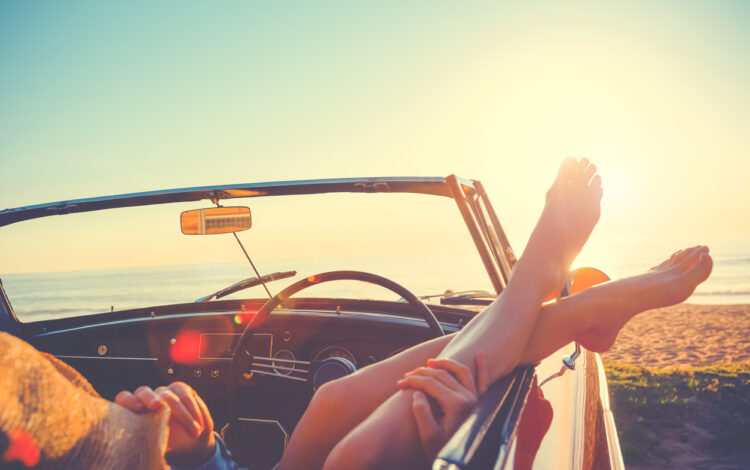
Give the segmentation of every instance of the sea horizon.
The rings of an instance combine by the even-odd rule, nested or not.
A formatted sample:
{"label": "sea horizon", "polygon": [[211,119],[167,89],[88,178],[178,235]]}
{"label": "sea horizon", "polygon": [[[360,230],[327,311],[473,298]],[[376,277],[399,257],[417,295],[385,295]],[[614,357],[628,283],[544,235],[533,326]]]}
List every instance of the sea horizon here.
{"label": "sea horizon", "polygon": [[[14,309],[21,319],[32,321],[175,303],[191,302],[243,279],[255,276],[247,262],[238,261],[226,263],[203,263],[172,265],[142,266],[50,272],[0,274],[3,286]],[[457,267],[458,254],[439,256],[401,255],[273,260],[255,260],[261,274],[292,270],[298,271],[295,277],[268,283],[273,294],[298,279],[326,270],[351,269],[371,272],[389,277],[419,295],[437,295],[449,290],[492,290],[488,275],[480,268]],[[711,245],[714,267],[711,277],[698,287],[686,303],[727,305],[750,304],[750,239],[716,242]],[[645,271],[657,261],[664,259],[667,244],[663,242],[639,242],[626,249],[621,246],[595,252],[585,252],[573,267],[589,265],[602,270],[614,279],[634,275]],[[317,286],[310,295],[336,295],[357,298],[373,298],[394,299],[393,295],[375,286],[354,282]],[[233,295],[229,298],[254,298],[266,296],[259,286]]]}

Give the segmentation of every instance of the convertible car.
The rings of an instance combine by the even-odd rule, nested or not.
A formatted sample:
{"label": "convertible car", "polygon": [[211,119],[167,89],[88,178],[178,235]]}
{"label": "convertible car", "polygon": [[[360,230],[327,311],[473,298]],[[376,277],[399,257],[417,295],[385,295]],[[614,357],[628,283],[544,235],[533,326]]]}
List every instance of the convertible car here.
{"label": "convertible car", "polygon": [[[157,386],[181,379],[202,394],[240,466],[268,470],[276,465],[298,420],[318,387],[436,336],[458,331],[505,289],[516,258],[481,182],[452,176],[442,178],[361,178],[257,183],[167,190],[55,202],[0,211],[0,277],[0,328],[63,360],[86,376],[103,397],[112,399],[118,391],[144,385]],[[467,420],[439,453],[433,469],[590,468],[624,468],[600,357],[572,343],[538,364],[522,367],[491,385]],[[574,271],[563,295],[586,287],[591,271]]]}

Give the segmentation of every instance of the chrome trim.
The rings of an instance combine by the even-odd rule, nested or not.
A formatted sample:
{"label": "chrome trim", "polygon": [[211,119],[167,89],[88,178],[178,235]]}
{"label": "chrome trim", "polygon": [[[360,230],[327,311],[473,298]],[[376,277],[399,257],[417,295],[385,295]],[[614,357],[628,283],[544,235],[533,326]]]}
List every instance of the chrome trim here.
{"label": "chrome trim", "polygon": [[577,357],[581,354],[581,347],[579,343],[575,341],[575,348],[574,352],[569,355],[564,356],[562,360],[563,364],[570,370],[575,370],[576,365],[575,361]]}
{"label": "chrome trim", "polygon": [[[274,335],[271,333],[251,333],[251,336],[270,336],[269,352],[269,356],[271,356],[273,352]],[[238,354],[237,350],[232,352]],[[246,354],[247,357],[250,354]],[[246,353],[248,353],[247,350]]]}
{"label": "chrome trim", "polygon": [[[256,422],[271,423],[275,423],[281,430],[284,435],[284,442],[283,446],[285,450],[288,443],[289,436],[287,432],[283,426],[279,421],[275,420],[264,419],[244,418],[237,418],[238,421]],[[232,423],[228,422],[220,429],[219,433],[222,439],[226,439],[226,431]],[[273,467],[274,470],[278,468],[280,462]],[[248,470],[241,466],[240,470]]]}
{"label": "chrome trim", "polygon": [[274,423],[277,425],[284,435],[284,448],[286,448],[288,441],[289,436],[287,432],[283,426],[279,421],[275,420],[265,419],[243,418],[237,418],[238,421],[256,422],[267,423]]}
{"label": "chrome trim", "polygon": [[282,379],[288,379],[306,382],[310,381],[306,378],[297,377],[290,375],[286,375],[268,372],[263,371],[259,370],[251,369],[252,374],[257,374],[276,377]]}
{"label": "chrome trim", "polygon": [[254,360],[265,360],[275,362],[291,362],[296,364],[305,365],[310,365],[311,363],[310,361],[298,360],[282,359],[270,357],[254,356],[253,357]]}
{"label": "chrome trim", "polygon": [[538,385],[541,387],[549,381],[553,379],[561,376],[568,370],[574,371],[576,366],[575,360],[581,353],[581,347],[579,343],[575,341],[575,348],[574,352],[569,355],[563,356],[562,361],[563,364],[560,370],[554,374],[551,375],[544,380]]}
{"label": "chrome trim", "polygon": [[[203,336],[243,336],[238,333],[201,333],[199,340],[199,353],[202,349]],[[231,361],[233,358],[217,357],[204,357],[199,355],[198,359],[211,360],[227,360]],[[232,348],[232,353],[235,350]],[[171,341],[170,344],[174,344]]]}
{"label": "chrome trim", "polygon": [[[275,377],[282,379],[287,378],[305,382],[309,382],[308,374],[310,370],[294,366],[298,364],[301,366],[312,364],[308,361],[301,361],[285,359],[277,359],[273,357],[252,356],[253,361],[265,361],[263,362],[251,362],[250,367],[250,372]],[[291,367],[278,365],[274,362],[281,362],[293,366]],[[287,374],[279,372],[279,370],[289,371]],[[295,373],[304,375],[302,377],[294,376]],[[262,369],[270,369],[275,372],[272,372]],[[262,368],[259,371],[257,368]]]}
{"label": "chrome trim", "polygon": [[[130,318],[118,320],[104,321],[100,323],[79,326],[57,330],[40,332],[30,336],[34,338],[67,333],[95,328],[135,323],[179,319],[186,319],[203,316],[226,316],[247,313],[242,311],[214,311],[209,310],[200,312],[164,314],[158,316]],[[393,314],[344,311],[337,315],[338,318],[354,318],[364,316],[375,322],[390,323],[397,322],[405,325],[422,326],[426,325],[426,320],[418,318],[406,317]],[[319,309],[279,309],[274,311],[273,316],[286,315],[299,315],[304,314],[309,316],[329,318],[334,314],[330,311]],[[440,322],[447,334],[457,331],[452,324],[445,322]],[[42,325],[49,319],[24,323],[30,325]],[[106,315],[110,312],[102,312],[94,315]]]}
{"label": "chrome trim", "polygon": [[[314,360],[321,361],[325,359],[320,359],[321,355],[330,350],[337,349],[345,351],[350,357],[342,357],[342,358],[347,360],[352,363],[355,367],[359,367],[356,360],[356,356],[348,349],[342,346],[334,344],[335,345],[330,345],[324,348],[315,354]],[[338,357],[342,356],[335,356]]]}
{"label": "chrome trim", "polygon": [[106,359],[119,360],[123,360],[146,361],[158,361],[158,358],[148,357],[143,358],[133,357],[125,357],[111,356],[107,357],[99,356],[90,356],[68,355],[55,355],[56,358],[63,359],[100,359],[108,360]]}
{"label": "chrome trim", "polygon": [[498,458],[495,463],[493,470],[513,470],[515,466],[516,453],[517,443],[517,427],[520,422],[520,415],[519,420],[514,431],[511,439],[508,444],[505,444],[506,448],[504,458]]}
{"label": "chrome trim", "polygon": [[[251,368],[252,366],[275,370],[281,370],[293,372],[295,371],[302,372],[307,372],[309,371],[293,367],[286,367],[270,364],[265,364],[252,362],[251,364]],[[287,376],[283,374],[279,375]]]}
{"label": "chrome trim", "polygon": [[571,427],[570,444],[572,451],[571,468],[576,470],[583,468],[585,448],[585,429],[586,425],[585,421],[586,403],[586,377],[585,372],[586,362],[586,355],[582,354],[578,359],[580,368],[578,374],[573,374],[572,381],[574,389],[572,395],[573,404],[571,403],[572,409],[576,416],[572,420]]}
{"label": "chrome trim", "polygon": [[[234,314],[233,311],[209,311],[199,312],[168,314],[157,316],[130,318],[118,320],[104,321],[101,323],[90,324],[50,331],[43,331],[30,336],[33,338],[62,334],[85,330],[94,328],[105,327],[142,322],[149,322],[174,319],[187,319],[199,316],[218,316],[233,315],[243,312],[238,311]],[[40,321],[27,322],[28,325],[38,325],[50,320],[38,320]],[[105,315],[110,312],[102,312],[94,315]]]}
{"label": "chrome trim", "polygon": [[457,464],[447,462],[441,459],[436,459],[433,463],[432,470],[462,470]]}
{"label": "chrome trim", "polygon": [[610,403],[607,380],[602,360],[599,354],[595,353],[599,378],[599,393],[604,416],[604,423],[609,453],[610,466],[611,470],[624,470],[625,467],[613,413],[610,407]]}
{"label": "chrome trim", "polygon": [[[285,375],[291,375],[292,371],[298,370],[295,363],[296,359],[293,352],[287,349],[280,349],[275,352],[273,356],[274,360],[272,360],[271,364],[274,371],[280,374]],[[293,359],[277,359],[278,356],[283,353],[287,353]],[[289,371],[286,373],[282,372],[279,370],[284,370]],[[291,368],[287,367],[291,365]],[[306,373],[308,371],[303,371]]]}

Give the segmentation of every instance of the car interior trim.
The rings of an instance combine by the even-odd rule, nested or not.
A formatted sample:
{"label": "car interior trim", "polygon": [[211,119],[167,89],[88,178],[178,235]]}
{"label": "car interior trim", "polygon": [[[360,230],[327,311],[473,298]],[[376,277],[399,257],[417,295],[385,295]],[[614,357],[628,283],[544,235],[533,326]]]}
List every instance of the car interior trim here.
{"label": "car interior trim", "polygon": [[599,395],[604,417],[604,425],[609,453],[610,467],[611,470],[620,470],[625,468],[625,467],[613,413],[610,407],[609,394],[606,376],[601,356],[597,353],[595,353],[596,360],[599,378]]}
{"label": "car interior trim", "polygon": [[63,359],[88,359],[111,360],[121,360],[144,361],[158,361],[158,358],[150,357],[133,357],[111,356],[91,356],[69,355],[55,355],[56,358]]}
{"label": "car interior trim", "polygon": [[286,447],[288,442],[289,437],[288,433],[284,427],[278,420],[274,420],[254,418],[248,418],[240,417],[237,421],[252,422],[256,422],[265,423],[276,424],[282,432],[284,436],[284,447]]}

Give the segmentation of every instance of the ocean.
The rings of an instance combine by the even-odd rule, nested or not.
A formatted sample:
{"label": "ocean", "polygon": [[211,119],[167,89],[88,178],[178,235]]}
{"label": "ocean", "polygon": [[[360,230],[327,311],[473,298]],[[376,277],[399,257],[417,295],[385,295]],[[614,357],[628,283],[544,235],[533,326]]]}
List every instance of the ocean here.
{"label": "ocean", "polygon": [[[0,275],[3,285],[16,313],[23,322],[173,303],[190,302],[230,285],[242,279],[255,276],[247,262],[141,267],[66,272],[10,274]],[[259,260],[255,263],[262,274],[295,269],[298,273],[295,277],[268,283],[273,294],[301,277],[328,270],[351,269],[371,272],[388,277],[408,288],[418,295],[439,294],[447,290],[492,289],[477,259],[467,263],[466,257],[452,254],[438,257],[412,255],[346,258],[279,260]],[[750,240],[709,242],[714,260],[714,267],[711,277],[697,289],[687,302],[701,304],[750,304]],[[593,247],[584,251],[573,266],[596,266],[614,279],[641,273],[669,256],[679,246],[672,242],[629,242]],[[307,295],[317,296],[334,295],[358,298],[396,298],[381,288],[357,282],[338,282],[314,286]],[[266,295],[261,287],[255,287],[227,298],[260,297]]]}
{"label": "ocean", "polygon": [[[714,265],[710,277],[703,283],[699,285],[687,302],[695,304],[750,304],[750,239],[730,240],[700,242],[709,246]],[[586,247],[573,265],[592,266],[601,269],[613,279],[639,274],[666,259],[677,249],[689,247],[698,243],[666,241],[652,242],[633,241],[612,243],[605,245],[592,244],[590,251]]]}

